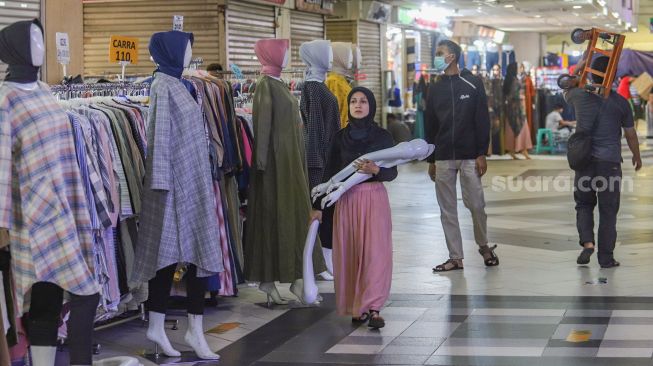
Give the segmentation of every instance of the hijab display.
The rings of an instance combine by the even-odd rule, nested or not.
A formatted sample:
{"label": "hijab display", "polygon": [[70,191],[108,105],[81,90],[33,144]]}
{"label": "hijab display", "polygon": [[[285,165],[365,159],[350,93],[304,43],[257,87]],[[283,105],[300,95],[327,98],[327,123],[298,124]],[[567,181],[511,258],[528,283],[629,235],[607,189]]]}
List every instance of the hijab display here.
{"label": "hijab display", "polygon": [[201,107],[180,79],[188,53],[188,44],[193,42],[193,34],[177,31],[154,33],[150,42],[150,51],[158,67],[151,85],[147,139],[146,170],[142,194],[139,232],[131,281],[135,283],[149,281],[148,295],[149,320],[147,338],[156,343],[168,357],[177,357],[181,354],[172,347],[165,333],[164,324],[166,310],[174,273],[178,263],[183,263],[187,269],[186,274],[188,305],[188,328],[184,339],[201,359],[216,359],[220,357],[211,351],[204,337],[202,323],[206,285],[205,277],[212,276],[224,270],[221,248],[214,244],[220,242],[220,235],[215,224],[218,220],[212,180],[207,138]]}
{"label": "hijab display", "polygon": [[347,124],[348,116],[347,112],[348,110],[347,97],[351,89],[350,80],[353,80],[354,71],[352,70],[354,59],[353,44],[346,42],[332,42],[333,52],[333,67],[326,80],[326,86],[337,99],[340,113],[340,126],[344,128]]}
{"label": "hijab display", "polygon": [[256,42],[254,49],[257,57],[262,66],[261,71],[262,74],[276,78],[280,78],[282,69],[287,65],[289,59],[288,55],[290,43],[288,39],[264,39]]}
{"label": "hijab display", "polygon": [[[303,120],[309,183],[309,191],[315,186],[322,182],[330,143],[333,137],[340,128],[340,117],[338,101],[325,84],[326,73],[331,66],[331,59],[335,67],[335,54],[332,49],[329,41],[318,40],[304,43],[300,47],[300,57],[307,66],[306,79],[302,87],[302,96],[300,106],[301,115]],[[332,210],[327,210],[323,216],[323,221],[320,230],[320,237],[326,264],[329,274],[321,274],[324,279],[332,279],[333,270],[331,257],[332,227]],[[342,65],[342,60],[338,60],[338,64]]]}
{"label": "hijab display", "polygon": [[44,51],[43,40],[43,28],[39,20],[35,19],[30,21],[22,21],[11,24],[0,31],[0,60],[9,65],[5,81],[21,83],[37,82],[40,67],[43,63],[43,55]]}
{"label": "hijab display", "polygon": [[[283,303],[273,282],[292,283],[291,290],[301,301],[303,297],[302,266],[303,244],[308,231],[306,220],[310,212],[310,203],[303,131],[300,127],[302,123],[297,99],[291,94],[287,85],[276,78],[280,77],[289,44],[288,40],[280,39],[258,40],[255,46],[255,52],[262,66],[263,76],[259,78],[253,99],[254,148],[252,169],[248,196],[247,219],[244,248],[245,266],[245,276],[248,280],[261,282],[260,289],[268,294],[268,298],[279,304]],[[314,250],[313,255],[316,271],[323,272],[324,265],[319,252]]]}
{"label": "hijab display", "polygon": [[11,270],[0,264],[0,272],[15,284],[13,294],[18,314],[9,321],[13,323],[25,312],[30,311],[30,317],[25,322],[33,365],[55,365],[57,334],[63,302],[64,291],[68,292],[72,306],[68,326],[68,341],[71,363],[80,365],[92,363],[92,341],[94,316],[99,299],[99,286],[95,274],[94,240],[89,209],[84,191],[85,183],[82,173],[82,165],[76,154],[76,142],[73,126],[66,113],[59,105],[46,85],[38,81],[39,66],[43,63],[43,29],[37,19],[11,24],[0,31],[0,59],[8,64],[9,76],[0,86],[0,172],[14,172],[14,174],[0,174],[0,230],[9,231],[9,252],[0,251],[0,263],[10,264]]}

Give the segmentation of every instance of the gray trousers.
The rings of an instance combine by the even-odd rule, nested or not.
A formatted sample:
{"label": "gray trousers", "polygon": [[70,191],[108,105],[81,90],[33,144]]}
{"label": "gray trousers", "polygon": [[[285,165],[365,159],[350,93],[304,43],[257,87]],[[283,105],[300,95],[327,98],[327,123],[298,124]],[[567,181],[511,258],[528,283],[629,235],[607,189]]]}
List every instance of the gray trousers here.
{"label": "gray trousers", "polygon": [[441,213],[441,220],[449,253],[451,259],[464,259],[462,238],[458,218],[456,184],[458,173],[460,173],[463,203],[471,211],[473,222],[475,241],[480,247],[488,244],[487,233],[487,216],[485,212],[485,202],[481,179],[476,171],[475,160],[448,160],[436,162],[436,194]]}

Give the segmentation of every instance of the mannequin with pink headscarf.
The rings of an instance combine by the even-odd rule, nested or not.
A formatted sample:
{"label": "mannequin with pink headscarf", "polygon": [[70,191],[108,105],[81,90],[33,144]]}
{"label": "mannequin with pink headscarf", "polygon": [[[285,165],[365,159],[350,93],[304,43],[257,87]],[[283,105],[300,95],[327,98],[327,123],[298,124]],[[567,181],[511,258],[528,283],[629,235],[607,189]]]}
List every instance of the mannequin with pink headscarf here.
{"label": "mannequin with pink headscarf", "polygon": [[[267,294],[268,303],[286,304],[279,294],[274,282],[291,283],[290,291],[303,301],[302,260],[304,243],[308,230],[306,221],[311,209],[302,122],[298,102],[281,79],[281,72],[290,60],[289,39],[263,39],[256,43],[255,52],[262,67],[253,100],[253,116],[254,134],[253,169],[248,197],[248,205],[244,247],[245,261],[245,275],[248,280],[260,282],[259,289]],[[321,252],[313,251],[313,258],[318,273],[325,270]]]}

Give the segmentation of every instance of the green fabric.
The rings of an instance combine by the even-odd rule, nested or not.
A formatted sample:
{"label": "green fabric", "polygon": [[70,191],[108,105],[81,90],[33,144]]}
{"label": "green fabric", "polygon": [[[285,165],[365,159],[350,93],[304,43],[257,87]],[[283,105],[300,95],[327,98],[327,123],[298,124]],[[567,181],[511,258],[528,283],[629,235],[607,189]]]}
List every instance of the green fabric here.
{"label": "green fabric", "polygon": [[[290,93],[287,86],[282,82],[264,75],[257,83],[253,104],[254,146],[244,248],[245,260],[245,275],[247,280],[264,282],[279,281],[283,283],[291,282],[302,277],[302,260],[304,244],[308,230],[309,215],[311,207],[308,189],[308,183],[301,118],[297,101]],[[324,268],[320,243],[316,243],[313,255],[316,272],[322,272]]]}

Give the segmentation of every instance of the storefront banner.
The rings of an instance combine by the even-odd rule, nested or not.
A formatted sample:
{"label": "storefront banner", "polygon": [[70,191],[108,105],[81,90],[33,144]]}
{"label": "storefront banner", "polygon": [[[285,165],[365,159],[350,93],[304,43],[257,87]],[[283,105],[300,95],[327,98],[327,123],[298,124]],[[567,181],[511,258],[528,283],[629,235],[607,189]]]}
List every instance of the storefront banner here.
{"label": "storefront banner", "polygon": [[311,12],[320,14],[333,15],[334,11],[335,0],[295,0],[296,9],[308,12]]}

